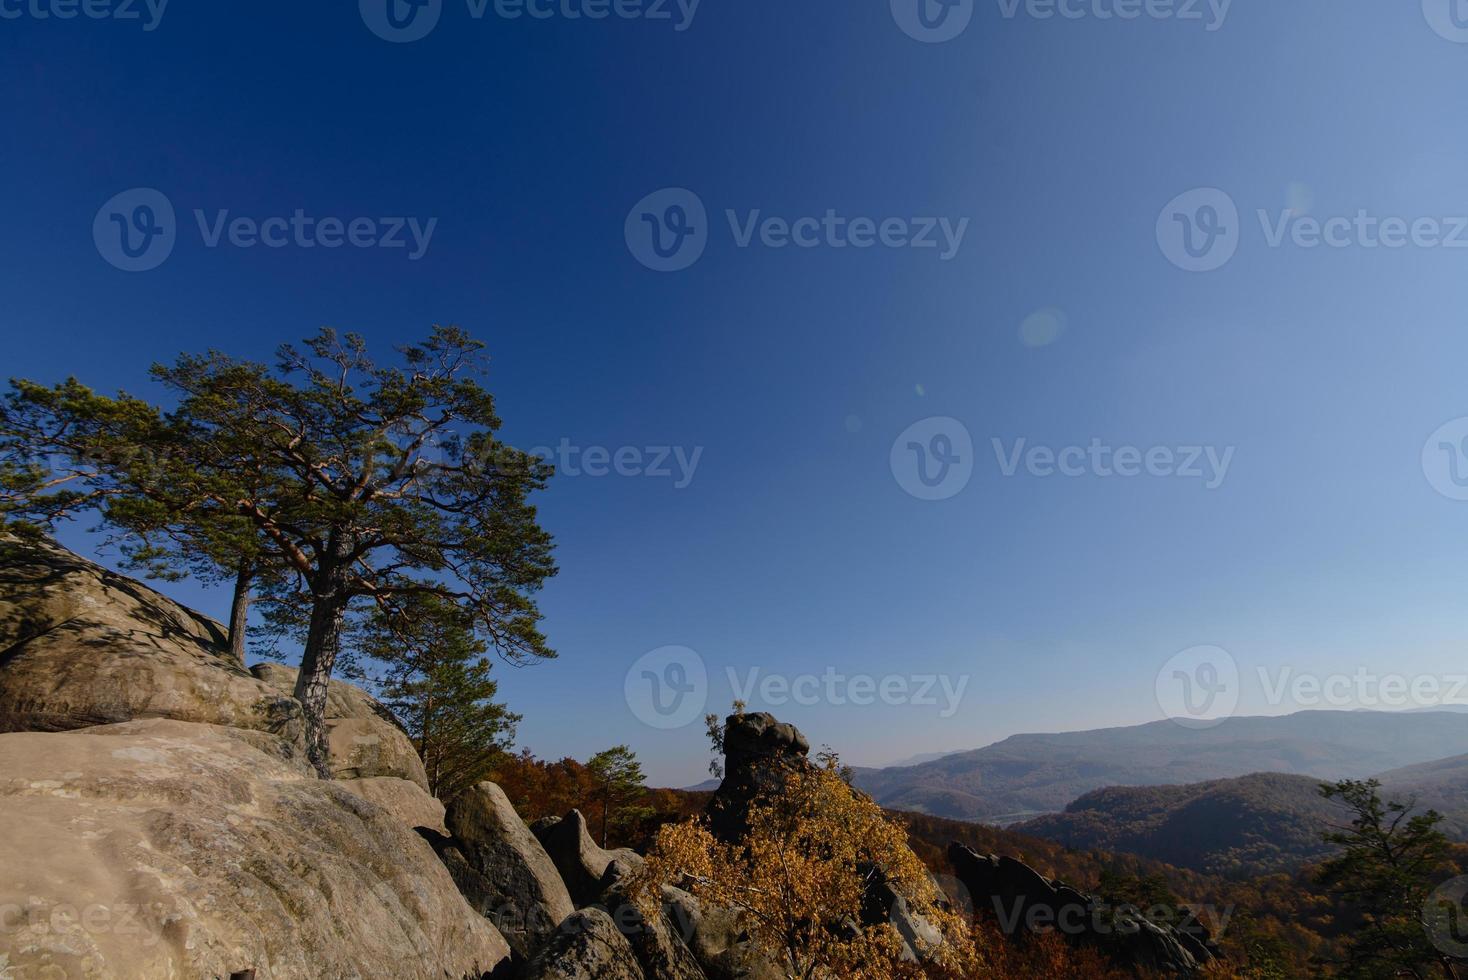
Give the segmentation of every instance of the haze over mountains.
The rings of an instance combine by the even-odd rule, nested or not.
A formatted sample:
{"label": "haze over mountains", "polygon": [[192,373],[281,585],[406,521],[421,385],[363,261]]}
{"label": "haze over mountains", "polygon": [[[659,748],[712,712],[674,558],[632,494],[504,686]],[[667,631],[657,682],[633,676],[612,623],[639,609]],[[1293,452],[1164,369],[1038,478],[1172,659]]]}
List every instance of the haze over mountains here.
{"label": "haze over mountains", "polygon": [[[1468,777],[1468,754],[1468,719],[1460,712],[1307,711],[1285,716],[1230,718],[1210,728],[1194,729],[1168,720],[1130,727],[1068,733],[1018,735],[979,749],[949,755],[913,766],[857,770],[856,783],[885,807],[960,819],[1005,824],[1060,811],[1090,792],[1107,787],[1181,786],[1270,772],[1313,777],[1296,788],[1310,791],[1317,780],[1372,777],[1409,766],[1408,772],[1392,774],[1401,786],[1436,787],[1455,776]],[[1467,787],[1459,794],[1468,805]]]}

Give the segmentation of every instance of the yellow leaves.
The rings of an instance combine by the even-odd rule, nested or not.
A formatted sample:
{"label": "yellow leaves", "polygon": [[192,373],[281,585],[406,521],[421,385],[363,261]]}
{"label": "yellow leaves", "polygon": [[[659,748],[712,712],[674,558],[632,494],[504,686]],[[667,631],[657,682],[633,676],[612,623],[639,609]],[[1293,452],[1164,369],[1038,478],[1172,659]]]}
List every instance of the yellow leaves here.
{"label": "yellow leaves", "polygon": [[[655,906],[662,881],[680,885],[710,905],[741,910],[751,943],[793,978],[848,978],[852,980],[888,980],[911,977],[975,975],[976,957],[966,920],[940,906],[940,896],[925,868],[908,846],[905,831],[885,818],[878,805],[843,782],[835,758],[820,767],[792,769],[779,792],[757,799],[748,810],[748,835],[735,845],[721,843],[698,821],[663,826],[651,850],[642,886],[644,903]],[[884,879],[912,910],[936,926],[945,939],[923,964],[903,961],[905,942],[891,923],[863,925],[863,905],[869,885]]]}

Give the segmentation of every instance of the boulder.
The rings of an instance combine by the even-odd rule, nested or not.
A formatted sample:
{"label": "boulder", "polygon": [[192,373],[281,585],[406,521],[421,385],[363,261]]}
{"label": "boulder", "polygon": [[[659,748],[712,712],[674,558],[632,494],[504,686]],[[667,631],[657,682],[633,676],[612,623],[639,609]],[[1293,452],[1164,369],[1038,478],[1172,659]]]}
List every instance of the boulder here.
{"label": "boulder", "polygon": [[529,959],[576,909],[553,863],[498,785],[485,781],[456,798],[447,808],[446,823],[452,839],[439,844],[440,854],[464,895],[477,910],[497,925],[518,957]]}
{"label": "boulder", "polygon": [[573,809],[563,818],[552,817],[536,821],[530,828],[553,862],[568,890],[574,903],[578,908],[597,903],[601,897],[601,881],[609,865],[616,859],[634,869],[642,867],[643,859],[630,849],[604,850],[594,843],[582,813]]}
{"label": "boulder", "polygon": [[[338,681],[330,681],[325,711],[333,776],[338,779],[392,777],[410,780],[427,791],[429,786],[425,769],[409,737],[389,710],[369,694],[356,686]],[[264,663],[251,667],[251,674],[284,696],[292,697],[298,670],[280,664]]]}
{"label": "boulder", "polygon": [[256,980],[373,977],[477,979],[504,964],[510,950],[495,928],[467,905],[429,846],[394,814],[333,782],[319,780],[291,748],[259,732],[157,719],[56,734],[13,733],[0,736],[0,907],[7,914],[0,945],[0,975],[94,978],[251,976]]}
{"label": "boulder", "polygon": [[1004,856],[982,856],[967,847],[954,842],[947,853],[960,883],[979,912],[993,912],[1001,927],[1012,934],[1025,929],[1053,927],[1070,942],[1096,947],[1124,968],[1191,977],[1199,974],[1204,965],[1219,955],[1204,927],[1194,919],[1184,927],[1150,921],[1135,908],[1114,905],[1060,882],[1052,882],[1022,862]]}
{"label": "boulder", "polygon": [[390,777],[372,777],[363,779],[340,780],[338,785],[390,811],[411,828],[425,827],[442,835],[447,835],[445,823],[445,809],[442,803],[416,784],[407,780]]}
{"label": "boulder", "polygon": [[604,908],[630,944],[647,980],[707,980],[707,976],[686,943],[686,936],[679,929],[680,921],[670,914],[665,905],[652,920],[645,916],[631,895],[631,884],[635,874],[623,861],[614,861],[609,866],[605,877],[612,882],[603,895]]}
{"label": "boulder", "polygon": [[6,551],[0,572],[0,732],[61,731],[146,718],[166,718],[267,731],[298,743],[303,733],[300,705],[289,695],[262,683],[229,657],[225,631],[217,623],[172,601],[135,580],[111,572],[52,543],[22,545],[8,539],[0,544]]}
{"label": "boulder", "polygon": [[596,907],[574,912],[557,929],[544,949],[527,966],[522,976],[526,980],[645,980],[645,976],[635,956],[632,946],[607,913]]}
{"label": "boulder", "polygon": [[688,892],[670,885],[664,885],[662,889],[664,914],[670,930],[683,941],[710,980],[784,980],[785,973],[767,958],[755,953],[749,946],[737,912],[707,905]]}
{"label": "boulder", "polygon": [[778,789],[788,772],[808,765],[809,742],[795,726],[779,722],[769,713],[732,714],[726,719],[724,731],[724,775],[707,808],[711,832],[721,841],[732,843],[742,838],[747,830],[747,814],[750,803],[760,794]]}

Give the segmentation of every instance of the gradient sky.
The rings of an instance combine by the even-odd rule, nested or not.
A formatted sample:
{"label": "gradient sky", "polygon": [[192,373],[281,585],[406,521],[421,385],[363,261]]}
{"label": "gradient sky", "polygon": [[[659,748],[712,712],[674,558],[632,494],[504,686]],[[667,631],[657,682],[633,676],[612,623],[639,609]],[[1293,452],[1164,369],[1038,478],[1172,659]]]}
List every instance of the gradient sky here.
{"label": "gradient sky", "polygon": [[[172,3],[153,31],[134,21],[39,19],[15,0],[0,0],[0,87],[0,322],[4,374],[150,394],[148,363],[212,346],[255,359],[326,324],[360,332],[379,347],[419,337],[434,322],[462,324],[489,344],[506,438],[519,445],[702,448],[694,479],[561,477],[539,501],[563,570],[541,597],[557,662],[499,673],[525,745],[548,757],[630,743],[659,784],[699,781],[707,758],[700,724],[668,732],[644,725],[624,702],[624,677],[641,655],[669,644],[695,649],[709,670],[711,710],[733,698],[725,672],[970,677],[956,714],[925,705],[788,704],[771,708],[858,765],[983,744],[1017,732],[1129,724],[1161,718],[1154,680],[1171,656],[1202,643],[1226,648],[1243,671],[1241,711],[1276,713],[1255,672],[1461,674],[1468,619],[1468,505],[1435,491],[1422,451],[1434,429],[1468,414],[1468,248],[1271,248],[1256,213],[1445,220],[1468,214],[1468,135],[1461,124],[1468,46],[1440,36],[1417,3],[1235,0],[1223,23],[1146,18],[1042,19],[980,1],[964,34],[923,44],[901,31],[887,0],[704,1],[687,31],[668,21],[472,18],[463,0],[446,0],[437,30],[413,44],[379,40],[352,3]],[[1225,481],[1210,491],[1198,479],[1002,476],[990,439],[1006,444],[1233,447]],[[247,216],[438,218],[429,250],[204,247],[193,209]],[[969,220],[961,250],[737,247],[725,213]],[[623,235],[629,212],[642,197],[669,186],[694,190],[710,213],[708,251],[688,270],[661,274],[638,264]],[[123,273],[98,255],[92,222],[109,197],[139,186],[161,190],[180,218],[175,252],[154,271]],[[899,433],[930,416],[960,419],[974,439],[973,478],[960,494],[932,503],[903,492],[888,459]],[[1158,248],[1158,215],[1177,194],[1222,188],[1241,211],[1237,256],[1215,272],[1183,272]],[[218,616],[228,597],[184,584],[168,591]]]}

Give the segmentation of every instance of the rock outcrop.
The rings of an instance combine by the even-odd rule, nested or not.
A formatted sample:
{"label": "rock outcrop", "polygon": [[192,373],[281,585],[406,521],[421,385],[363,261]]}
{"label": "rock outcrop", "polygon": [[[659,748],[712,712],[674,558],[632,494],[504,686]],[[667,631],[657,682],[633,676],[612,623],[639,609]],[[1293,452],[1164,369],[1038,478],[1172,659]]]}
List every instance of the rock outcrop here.
{"label": "rock outcrop", "polygon": [[983,856],[957,843],[950,846],[949,859],[976,912],[994,914],[1002,930],[1012,935],[1026,929],[1053,928],[1072,942],[1097,947],[1123,966],[1191,977],[1217,955],[1205,928],[1195,921],[1183,927],[1151,922],[1135,908],[1112,904],[1059,882],[1051,881],[1020,861],[1007,857]]}
{"label": "rock outcrop", "polygon": [[808,765],[809,742],[795,726],[779,722],[768,712],[730,715],[724,726],[724,775],[707,808],[711,832],[722,841],[735,842],[747,832],[747,813],[750,804],[758,795],[776,790],[790,770]]}
{"label": "rock outcrop", "polygon": [[415,783],[404,779],[388,777],[372,777],[361,779],[338,780],[338,785],[388,810],[411,828],[425,828],[446,836],[445,809],[442,803]]}
{"label": "rock outcrop", "polygon": [[496,924],[518,957],[528,959],[543,946],[576,908],[552,861],[500,788],[492,782],[484,782],[454,800],[447,809],[446,824],[452,839],[440,842],[437,849],[471,906]]}
{"label": "rock outcrop", "polygon": [[397,817],[333,782],[320,781],[286,742],[255,731],[155,719],[57,734],[0,734],[0,908],[7,909],[6,929],[0,933],[0,963],[18,976],[92,978],[253,976],[254,980],[312,980],[324,977],[476,978],[505,961],[508,947],[492,925],[469,908],[431,849]]}
{"label": "rock outcrop", "polygon": [[565,884],[575,905],[579,908],[601,901],[603,887],[602,879],[612,861],[620,861],[634,869],[641,866],[642,858],[633,851],[626,849],[604,850],[592,840],[585,819],[579,811],[573,809],[564,817],[551,817],[536,821],[530,828],[551,859]]}
{"label": "rock outcrop", "polygon": [[565,920],[538,955],[529,963],[523,974],[523,980],[645,980],[645,975],[628,940],[606,912],[594,907],[576,912]]}
{"label": "rock outcrop", "polygon": [[[330,681],[325,716],[329,732],[329,745],[332,773],[335,779],[358,779],[388,777],[410,780],[427,791],[429,785],[424,767],[410,739],[389,710],[374,698],[356,686],[338,681]],[[251,674],[285,697],[292,697],[298,670],[279,664],[265,663],[251,667]]]}
{"label": "rock outcrop", "polygon": [[7,541],[4,567],[0,571],[0,731],[61,731],[144,718],[164,718],[267,731],[294,742],[303,736],[300,704],[263,682],[229,658],[224,630],[216,623],[181,606],[135,580],[111,572],[54,544],[22,545]]}

